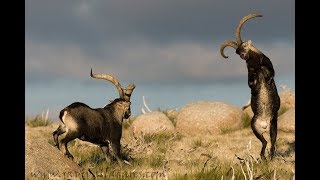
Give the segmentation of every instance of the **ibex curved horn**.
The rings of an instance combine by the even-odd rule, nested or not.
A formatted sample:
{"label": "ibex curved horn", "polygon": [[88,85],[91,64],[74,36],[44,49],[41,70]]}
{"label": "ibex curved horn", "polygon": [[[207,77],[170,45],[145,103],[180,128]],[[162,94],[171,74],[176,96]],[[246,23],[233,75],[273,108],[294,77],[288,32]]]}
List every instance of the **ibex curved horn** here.
{"label": "ibex curved horn", "polygon": [[133,91],[135,87],[136,86],[132,83],[130,84],[129,84],[125,90],[124,94],[124,98],[126,101],[130,101],[130,98]]}
{"label": "ibex curved horn", "polygon": [[220,50],[221,55],[225,58],[227,58],[229,57],[225,55],[224,52],[225,47],[230,46],[234,48],[235,49],[237,49],[238,45],[236,42],[232,41],[227,41],[225,42],[221,45]]}
{"label": "ibex curved horn", "polygon": [[230,46],[234,48],[235,49],[237,49],[239,45],[243,42],[241,38],[241,29],[243,24],[248,20],[255,17],[262,17],[262,15],[256,14],[252,13],[254,14],[251,14],[247,15],[241,19],[238,26],[237,25],[236,34],[236,41],[238,42],[231,41],[227,41],[222,44],[220,48],[220,53],[224,58],[228,58],[229,57],[225,55],[224,52],[225,47]]}
{"label": "ibex curved horn", "polygon": [[243,24],[248,20],[252,18],[258,17],[262,17],[262,15],[256,14],[250,14],[248,15],[247,15],[241,19],[239,25],[237,26],[236,33],[236,40],[238,45],[239,45],[243,42],[241,38],[241,29]]}
{"label": "ibex curved horn", "polygon": [[91,67],[90,76],[93,78],[102,79],[107,80],[113,83],[116,87],[118,91],[120,98],[123,98],[124,100],[124,93],[122,88],[120,84],[117,79],[110,75],[106,74],[94,74],[92,73],[92,69]]}

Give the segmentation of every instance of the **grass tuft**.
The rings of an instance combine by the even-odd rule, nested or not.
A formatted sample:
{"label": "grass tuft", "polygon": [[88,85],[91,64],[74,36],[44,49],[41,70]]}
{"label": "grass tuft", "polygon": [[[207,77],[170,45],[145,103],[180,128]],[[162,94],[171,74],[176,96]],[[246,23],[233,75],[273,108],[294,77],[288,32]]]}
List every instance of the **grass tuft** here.
{"label": "grass tuft", "polygon": [[148,158],[149,163],[152,168],[159,168],[163,166],[165,158],[163,155],[153,155]]}
{"label": "grass tuft", "polygon": [[169,140],[178,141],[182,139],[183,135],[182,135],[178,133],[161,132],[153,134],[147,134],[143,136],[144,140],[146,143],[155,142],[156,144],[160,144],[165,142]]}
{"label": "grass tuft", "polygon": [[194,140],[193,140],[191,145],[192,147],[193,148],[204,147],[207,148],[208,147],[213,143],[209,142],[205,142],[200,139],[196,139]]}
{"label": "grass tuft", "polygon": [[248,113],[244,113],[244,115],[242,119],[242,128],[247,128],[251,126],[251,118]]}
{"label": "grass tuft", "polygon": [[281,106],[278,111],[278,117],[285,113],[289,108],[285,106]]}
{"label": "grass tuft", "polygon": [[129,119],[123,121],[122,125],[123,129],[127,129],[131,126],[132,122],[137,118],[134,116],[130,116]]}
{"label": "grass tuft", "polygon": [[40,117],[40,115],[37,115],[36,117],[28,119],[25,122],[25,124],[30,127],[36,127],[43,126],[47,126],[52,124],[52,121],[51,120]]}
{"label": "grass tuft", "polygon": [[175,127],[176,127],[177,119],[175,117],[171,116],[169,116],[169,111],[171,111],[167,109],[163,110],[160,110],[162,109],[158,108],[158,111],[164,113],[172,123],[174,126]]}

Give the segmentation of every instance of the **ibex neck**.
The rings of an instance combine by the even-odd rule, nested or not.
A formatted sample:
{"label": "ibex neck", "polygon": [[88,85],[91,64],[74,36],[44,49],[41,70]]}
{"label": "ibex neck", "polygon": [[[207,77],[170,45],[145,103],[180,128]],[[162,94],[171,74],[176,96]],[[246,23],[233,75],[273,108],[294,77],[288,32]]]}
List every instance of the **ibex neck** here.
{"label": "ibex neck", "polygon": [[119,124],[122,124],[123,119],[124,115],[124,111],[116,111],[115,109],[114,114],[114,116]]}
{"label": "ibex neck", "polygon": [[250,50],[254,52],[259,54],[263,54],[261,51],[252,45],[250,46]]}

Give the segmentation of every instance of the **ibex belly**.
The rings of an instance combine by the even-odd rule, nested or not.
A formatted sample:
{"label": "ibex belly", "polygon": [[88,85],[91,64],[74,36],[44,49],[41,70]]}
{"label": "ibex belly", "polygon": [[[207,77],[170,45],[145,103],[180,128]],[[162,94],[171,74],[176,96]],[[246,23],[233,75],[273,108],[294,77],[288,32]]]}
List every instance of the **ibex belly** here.
{"label": "ibex belly", "polygon": [[258,112],[256,116],[256,121],[254,125],[259,133],[262,134],[269,131],[270,127],[270,123],[272,116],[272,108],[269,94],[266,86],[268,85],[263,81],[262,80],[260,90],[258,94],[257,104],[258,108]]}

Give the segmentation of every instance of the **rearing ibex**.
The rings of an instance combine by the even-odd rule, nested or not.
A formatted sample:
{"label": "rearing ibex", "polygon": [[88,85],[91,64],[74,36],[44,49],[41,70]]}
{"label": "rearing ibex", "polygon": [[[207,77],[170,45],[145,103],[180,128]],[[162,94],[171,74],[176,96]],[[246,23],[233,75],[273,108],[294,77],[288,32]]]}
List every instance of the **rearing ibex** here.
{"label": "rearing ibex", "polygon": [[78,102],[73,103],[60,111],[59,117],[63,124],[60,125],[53,133],[54,142],[56,147],[59,148],[58,136],[66,132],[65,137],[61,141],[65,148],[65,155],[73,160],[73,157],[70,153],[67,146],[68,142],[78,138],[81,140],[90,142],[99,145],[102,150],[106,155],[107,162],[111,156],[109,149],[109,144],[110,144],[117,160],[122,165],[122,161],[120,158],[120,150],[121,148],[120,141],[122,134],[122,122],[124,118],[126,119],[131,116],[130,104],[131,106],[130,97],[135,87],[135,84],[129,84],[124,91],[117,79],[116,79],[110,75],[102,74],[93,74],[91,68],[91,77],[99,79],[103,79],[112,82],[116,87],[119,93],[120,98],[115,99],[109,104],[102,108],[93,109],[84,103]]}
{"label": "rearing ibex", "polygon": [[230,46],[236,49],[236,54],[240,55],[241,59],[245,60],[247,65],[248,73],[248,84],[251,90],[251,107],[254,115],[251,121],[251,127],[255,135],[262,143],[262,147],[260,155],[261,159],[265,159],[265,151],[267,144],[267,142],[263,135],[265,132],[269,131],[271,143],[270,156],[271,160],[275,154],[275,144],[277,136],[277,123],[278,111],[280,107],[280,100],[274,80],[274,71],[273,66],[269,58],[266,56],[259,50],[253,46],[251,40],[244,42],[242,41],[240,33],[243,24],[248,20],[255,17],[262,17],[262,15],[256,14],[250,14],[242,18],[236,30],[236,42],[232,41],[227,41],[222,44],[220,50],[221,55],[225,58],[229,58],[223,53],[225,47]]}

